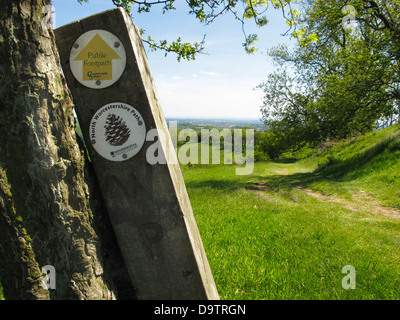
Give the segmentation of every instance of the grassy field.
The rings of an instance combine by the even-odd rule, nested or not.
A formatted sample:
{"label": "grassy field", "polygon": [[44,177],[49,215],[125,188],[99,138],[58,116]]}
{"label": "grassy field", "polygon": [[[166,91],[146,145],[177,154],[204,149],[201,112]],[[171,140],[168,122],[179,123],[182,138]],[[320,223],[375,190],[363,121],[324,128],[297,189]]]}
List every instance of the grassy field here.
{"label": "grassy field", "polygon": [[[235,174],[236,165],[182,165],[183,173],[196,219],[221,299],[328,299],[400,299],[400,132],[398,126],[348,140],[327,144],[309,156],[297,161],[289,159],[275,162],[256,162],[252,175],[240,176]],[[353,266],[356,273],[356,289],[343,289],[342,282],[347,273],[341,273],[344,266]],[[2,289],[0,284],[0,299],[2,299]]]}
{"label": "grassy field", "polygon": [[[400,299],[400,144],[398,126],[328,146],[310,157],[299,161],[265,162],[256,163],[253,174],[248,176],[235,176],[235,165],[183,166],[183,173],[195,215],[221,299]],[[344,289],[341,282],[348,273],[342,273],[342,268],[348,265],[353,266],[356,272],[356,289]]]}

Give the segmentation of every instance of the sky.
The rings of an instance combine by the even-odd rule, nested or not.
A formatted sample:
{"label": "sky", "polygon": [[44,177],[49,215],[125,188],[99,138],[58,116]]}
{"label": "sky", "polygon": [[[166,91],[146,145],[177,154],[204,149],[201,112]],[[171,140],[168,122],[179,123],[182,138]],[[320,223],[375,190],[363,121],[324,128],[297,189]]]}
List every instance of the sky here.
{"label": "sky", "polygon": [[[269,8],[267,14],[269,21],[267,27],[257,28],[251,21],[246,25],[246,34],[257,33],[260,39],[257,43],[258,51],[251,55],[247,54],[242,46],[244,40],[241,23],[228,14],[218,17],[212,24],[205,26],[188,13],[186,1],[177,0],[175,5],[178,9],[162,15],[161,6],[154,5],[149,13],[135,13],[132,9],[133,21],[140,28],[146,30],[146,35],[150,35],[154,40],[175,40],[180,36],[184,42],[200,42],[205,34],[205,54],[201,54],[193,61],[181,60],[179,63],[173,53],[166,55],[160,51],[152,52],[145,46],[157,93],[165,117],[170,119],[189,118],[238,119],[261,119],[260,107],[262,103],[262,91],[255,88],[267,78],[268,74],[273,72],[276,67],[265,51],[281,43],[291,43],[290,37],[281,35],[287,31],[287,27],[280,11]],[[115,7],[111,0],[91,0],[87,3],[79,4],[77,0],[55,0],[52,7],[55,12],[55,28],[71,22]]]}

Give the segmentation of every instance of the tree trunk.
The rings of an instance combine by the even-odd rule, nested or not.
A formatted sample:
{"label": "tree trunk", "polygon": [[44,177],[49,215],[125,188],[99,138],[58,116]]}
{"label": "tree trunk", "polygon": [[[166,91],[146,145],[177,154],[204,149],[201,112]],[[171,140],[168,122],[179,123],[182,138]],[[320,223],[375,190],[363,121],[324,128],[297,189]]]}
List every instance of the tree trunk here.
{"label": "tree trunk", "polygon": [[[6,299],[113,299],[118,297],[135,298],[106,213],[91,170],[86,164],[83,150],[76,141],[72,101],[61,73],[53,32],[42,23],[45,17],[44,6],[50,4],[50,0],[1,0],[0,23],[0,278]],[[45,264],[54,266],[56,273],[56,289],[47,289],[42,283],[42,268]]]}

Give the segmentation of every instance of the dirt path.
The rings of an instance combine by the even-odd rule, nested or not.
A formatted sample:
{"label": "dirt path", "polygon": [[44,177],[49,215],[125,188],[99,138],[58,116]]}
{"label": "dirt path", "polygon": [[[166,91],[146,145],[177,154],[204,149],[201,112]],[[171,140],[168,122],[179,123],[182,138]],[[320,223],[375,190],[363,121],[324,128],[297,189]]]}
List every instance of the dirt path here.
{"label": "dirt path", "polygon": [[[382,206],[375,198],[361,190],[352,195],[352,201],[346,199],[340,198],[334,195],[327,196],[323,194],[310,189],[307,189],[296,185],[293,189],[299,190],[318,200],[327,202],[336,203],[348,210],[355,212],[365,211],[370,212],[377,215],[381,215],[395,219],[400,219],[400,210],[398,209],[387,207]],[[256,183],[247,187],[247,189],[254,191],[258,195],[263,198],[269,199],[273,199],[273,197],[265,192],[272,192],[265,183]]]}
{"label": "dirt path", "polygon": [[264,192],[268,191],[270,191],[269,190],[265,183],[255,183],[255,184],[248,186],[247,189],[254,191],[256,194],[263,198],[272,199],[272,197]]}
{"label": "dirt path", "polygon": [[381,215],[396,219],[400,219],[400,210],[393,208],[381,206],[378,201],[371,196],[367,194],[361,190],[352,195],[352,201],[334,196],[334,195],[327,196],[323,194],[317,192],[310,189],[306,189],[296,185],[295,189],[300,190],[317,199],[324,201],[336,203],[340,205],[344,208],[355,212],[362,211],[366,211],[370,212],[374,214]]}
{"label": "dirt path", "polygon": [[[291,179],[290,175],[301,173],[308,173],[309,171],[297,167],[293,170],[295,168],[282,165],[272,171],[266,172],[265,178],[268,179],[269,175],[274,180],[275,175],[286,178],[277,181],[283,180],[279,184],[289,187],[287,191],[290,193],[290,189],[300,191],[320,201],[331,203],[335,203],[345,209],[355,212],[369,212],[378,216],[385,216],[394,219],[400,219],[400,209],[384,206],[376,198],[362,190],[357,190],[350,199],[342,198],[336,194],[327,195],[308,188],[302,187],[301,177],[296,177],[295,179]],[[259,181],[246,186],[246,189],[251,190],[259,196],[265,199],[276,199],[278,195],[276,191],[268,185],[268,182],[263,181]],[[278,184],[275,180],[273,185]],[[296,202],[293,198],[291,202]]]}

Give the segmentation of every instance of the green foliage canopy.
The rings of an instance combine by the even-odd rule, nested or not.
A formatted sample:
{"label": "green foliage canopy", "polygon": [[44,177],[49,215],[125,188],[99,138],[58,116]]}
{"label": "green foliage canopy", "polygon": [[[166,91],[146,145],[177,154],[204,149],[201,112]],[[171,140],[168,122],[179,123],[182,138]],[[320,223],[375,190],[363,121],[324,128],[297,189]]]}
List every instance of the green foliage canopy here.
{"label": "green foliage canopy", "polygon": [[291,36],[298,40],[294,49],[290,50],[285,46],[277,46],[268,52],[280,68],[259,86],[265,93],[264,102],[261,111],[275,138],[285,141],[283,149],[288,148],[296,149],[307,143],[317,143],[330,138],[343,138],[356,131],[363,132],[371,130],[379,119],[389,119],[389,125],[399,118],[400,100],[400,4],[400,0],[376,1],[302,0],[301,5],[301,13],[296,20],[296,27]]}
{"label": "green foliage canopy", "polygon": [[[192,15],[201,23],[205,25],[209,25],[217,18],[225,14],[229,14],[242,25],[244,39],[243,46],[246,52],[250,54],[257,51],[255,44],[258,39],[257,34],[246,34],[245,24],[251,21],[257,26],[261,28],[268,24],[268,19],[266,15],[269,7],[282,10],[282,14],[290,28],[299,12],[291,8],[291,4],[294,0],[185,0],[188,10],[188,14]],[[196,55],[204,52],[205,40],[205,35],[200,42],[191,43],[185,42],[179,37],[175,40],[171,42],[164,40],[155,40],[150,36],[145,36],[145,30],[141,30],[143,41],[148,44],[151,50],[162,50],[167,54],[172,52],[176,53],[178,61],[182,59],[191,60],[195,59]],[[124,8],[129,14],[138,13],[146,13],[151,12],[151,8],[156,5],[161,6],[164,14],[176,9],[175,4],[176,0],[146,0],[142,1],[134,0],[111,0],[115,5]],[[78,0],[79,3],[90,1],[88,0]]]}

